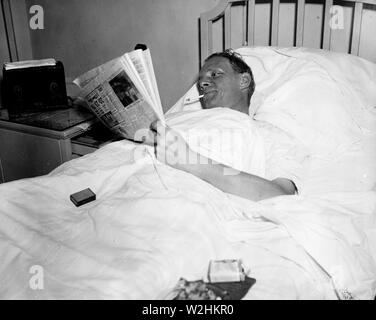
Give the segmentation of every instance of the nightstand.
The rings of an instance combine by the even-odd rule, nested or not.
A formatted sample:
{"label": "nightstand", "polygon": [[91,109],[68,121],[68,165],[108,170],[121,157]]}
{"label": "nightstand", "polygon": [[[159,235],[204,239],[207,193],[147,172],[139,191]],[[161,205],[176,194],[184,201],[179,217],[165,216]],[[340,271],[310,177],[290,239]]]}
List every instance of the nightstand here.
{"label": "nightstand", "polygon": [[16,119],[8,120],[0,119],[0,182],[6,182],[18,179],[38,176],[47,174],[64,162],[89,153],[94,151],[105,144],[116,139],[95,117],[89,114],[81,119],[72,116],[69,110],[61,110],[50,114],[44,113],[29,119]]}

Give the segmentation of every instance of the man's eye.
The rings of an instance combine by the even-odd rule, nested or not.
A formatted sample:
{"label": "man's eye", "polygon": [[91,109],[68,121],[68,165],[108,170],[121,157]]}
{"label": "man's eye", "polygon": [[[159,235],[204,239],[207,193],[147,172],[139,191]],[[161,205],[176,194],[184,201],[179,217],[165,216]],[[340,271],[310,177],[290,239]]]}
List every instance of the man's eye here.
{"label": "man's eye", "polygon": [[219,71],[213,71],[212,73],[212,77],[217,77],[221,75],[222,73]]}

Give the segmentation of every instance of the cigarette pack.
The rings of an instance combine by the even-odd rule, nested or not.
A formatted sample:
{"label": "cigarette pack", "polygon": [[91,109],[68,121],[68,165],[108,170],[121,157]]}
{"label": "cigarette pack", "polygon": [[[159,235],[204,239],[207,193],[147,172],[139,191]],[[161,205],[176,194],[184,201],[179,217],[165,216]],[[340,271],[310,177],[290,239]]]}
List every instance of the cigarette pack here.
{"label": "cigarette pack", "polygon": [[96,196],[94,192],[89,188],[88,188],[75,193],[70,195],[70,200],[78,207],[89,202],[96,200]]}
{"label": "cigarette pack", "polygon": [[209,282],[213,283],[222,282],[237,282],[244,281],[245,277],[245,273],[240,260],[234,259],[227,259],[223,260],[211,260],[209,264],[208,273],[208,278]]}

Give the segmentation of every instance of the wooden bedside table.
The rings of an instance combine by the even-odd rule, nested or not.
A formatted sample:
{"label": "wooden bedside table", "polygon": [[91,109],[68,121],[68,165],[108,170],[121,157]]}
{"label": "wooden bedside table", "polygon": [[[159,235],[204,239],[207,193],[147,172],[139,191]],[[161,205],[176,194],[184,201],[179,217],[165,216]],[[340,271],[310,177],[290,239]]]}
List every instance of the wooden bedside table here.
{"label": "wooden bedside table", "polygon": [[81,119],[73,118],[72,124],[66,122],[65,113],[71,115],[69,110],[60,110],[58,117],[49,117],[44,115],[45,113],[36,120],[8,120],[0,119],[0,182],[6,182],[18,179],[38,176],[46,174],[50,172],[64,162],[85,154],[92,152],[113,138],[108,135],[97,141],[92,138],[91,145],[85,137],[89,130],[99,125],[94,126],[98,121],[94,116],[90,115]]}

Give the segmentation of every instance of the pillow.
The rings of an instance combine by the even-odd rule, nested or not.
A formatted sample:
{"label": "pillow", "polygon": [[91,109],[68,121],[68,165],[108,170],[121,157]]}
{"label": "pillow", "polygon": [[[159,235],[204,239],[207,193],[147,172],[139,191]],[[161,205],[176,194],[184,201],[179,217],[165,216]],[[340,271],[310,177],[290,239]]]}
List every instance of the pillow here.
{"label": "pillow", "polygon": [[251,105],[250,113],[257,120],[262,120],[274,124],[294,136],[311,149],[314,154],[326,155],[335,154],[339,150],[359,140],[364,133],[376,132],[376,119],[375,115],[376,97],[376,65],[358,57],[346,54],[330,52],[324,50],[300,48],[288,48],[256,47],[254,48],[241,48],[237,50],[253,70],[258,94],[263,97],[261,103]]}
{"label": "pillow", "polygon": [[362,191],[371,190],[376,184],[376,149],[371,146],[376,146],[376,65],[361,58],[347,54],[330,52],[324,50],[300,48],[263,48],[242,48],[238,50],[254,72],[257,89],[262,102],[250,106],[250,113],[255,120],[267,122],[282,129],[298,140],[309,150],[310,154],[306,164],[307,168],[302,189],[306,193],[316,193]]}
{"label": "pillow", "polygon": [[[167,125],[179,132],[193,151],[218,162],[229,166],[237,170],[246,172],[263,177],[265,177],[265,152],[263,139],[260,135],[254,121],[246,114],[226,108],[214,108],[205,110],[188,110],[169,114],[166,118]],[[232,174],[229,170],[228,174]]]}

